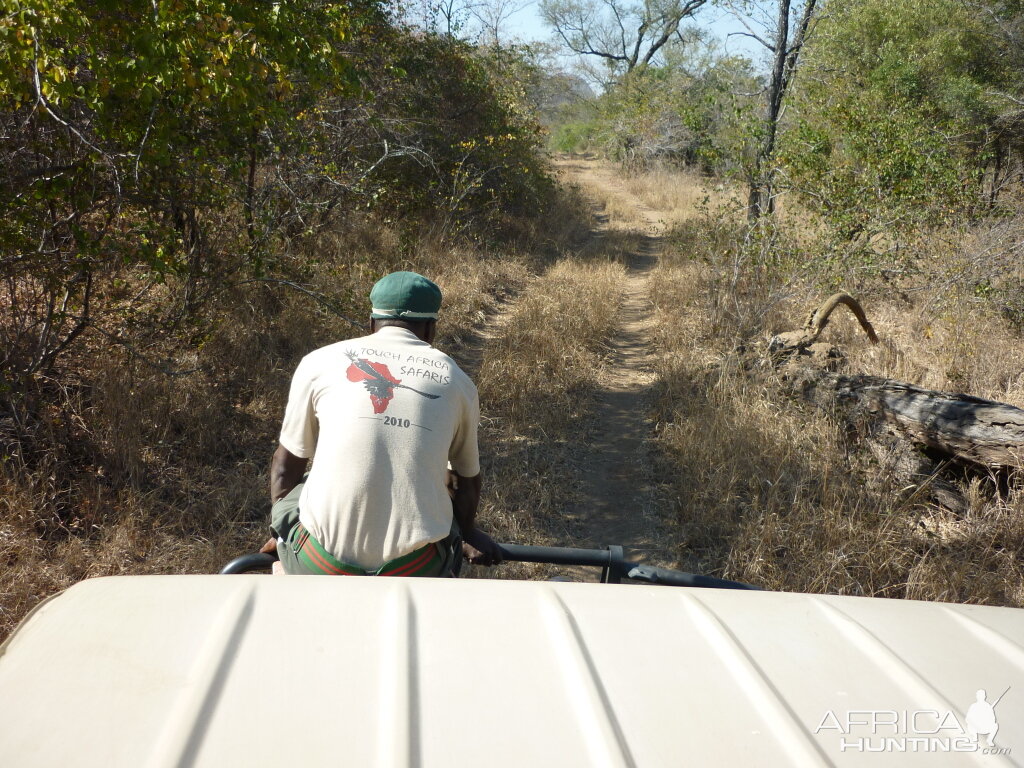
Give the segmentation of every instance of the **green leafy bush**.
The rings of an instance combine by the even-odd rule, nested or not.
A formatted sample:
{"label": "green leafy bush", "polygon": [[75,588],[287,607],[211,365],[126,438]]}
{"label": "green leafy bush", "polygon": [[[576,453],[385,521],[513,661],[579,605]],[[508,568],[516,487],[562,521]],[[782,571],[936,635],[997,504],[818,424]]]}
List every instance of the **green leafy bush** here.
{"label": "green leafy bush", "polygon": [[1002,104],[996,91],[1009,85],[1011,74],[990,27],[990,16],[953,0],[911,0],[897,5],[880,0],[860,0],[831,7],[814,31],[793,105],[796,113],[778,156],[803,201],[822,216],[839,242],[862,241],[883,235],[887,245],[903,234],[928,225],[940,224],[975,209],[983,199],[981,182],[998,138],[992,129]]}
{"label": "green leafy bush", "polygon": [[745,94],[756,90],[756,80],[749,60],[690,51],[687,46],[677,46],[670,49],[663,65],[638,68],[607,87],[598,98],[568,107],[552,130],[551,147],[559,151],[597,151],[634,169],[643,169],[659,164],[696,168],[707,173],[730,173],[740,168],[749,138],[748,124],[753,101]]}

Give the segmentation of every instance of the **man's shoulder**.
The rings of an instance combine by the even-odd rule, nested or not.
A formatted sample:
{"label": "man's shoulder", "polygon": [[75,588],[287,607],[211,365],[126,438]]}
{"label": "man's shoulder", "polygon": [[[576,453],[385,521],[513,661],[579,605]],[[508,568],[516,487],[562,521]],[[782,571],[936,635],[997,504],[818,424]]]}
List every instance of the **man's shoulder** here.
{"label": "man's shoulder", "polygon": [[297,378],[315,379],[326,372],[336,369],[339,362],[346,358],[350,353],[358,339],[350,339],[329,344],[313,350],[305,354],[298,363],[295,373]]}
{"label": "man's shoulder", "polygon": [[362,337],[356,337],[331,343],[315,349],[307,353],[303,358],[304,361],[314,361],[330,359],[347,353],[352,350],[358,350],[369,337],[364,336]]}

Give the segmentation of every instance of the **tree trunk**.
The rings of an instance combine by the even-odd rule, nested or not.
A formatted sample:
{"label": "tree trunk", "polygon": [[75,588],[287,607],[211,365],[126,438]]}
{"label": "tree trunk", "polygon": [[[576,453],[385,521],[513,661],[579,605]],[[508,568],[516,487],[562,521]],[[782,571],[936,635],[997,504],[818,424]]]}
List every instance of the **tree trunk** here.
{"label": "tree trunk", "polygon": [[772,166],[778,121],[785,89],[785,77],[787,54],[789,49],[790,9],[790,0],[778,0],[778,10],[776,36],[773,49],[773,65],[766,93],[766,108],[763,140],[758,148],[751,177],[748,201],[748,218],[752,221],[771,213],[774,207],[772,186],[774,171]]}
{"label": "tree trunk", "polygon": [[797,387],[805,397],[823,405],[836,405],[850,412],[849,416],[883,420],[896,433],[943,454],[972,464],[994,469],[1024,467],[1024,410],[1010,405],[965,395],[929,390],[895,380],[865,375],[843,375],[808,369]]}
{"label": "tree trunk", "polygon": [[766,106],[763,138],[755,156],[752,170],[749,177],[748,219],[752,221],[774,212],[775,195],[774,184],[776,172],[774,155],[784,99],[797,68],[801,51],[807,37],[815,11],[817,0],[806,0],[791,42],[791,20],[792,0],[777,0],[778,6],[775,41],[771,45],[762,40],[772,53],[773,65],[766,91]]}

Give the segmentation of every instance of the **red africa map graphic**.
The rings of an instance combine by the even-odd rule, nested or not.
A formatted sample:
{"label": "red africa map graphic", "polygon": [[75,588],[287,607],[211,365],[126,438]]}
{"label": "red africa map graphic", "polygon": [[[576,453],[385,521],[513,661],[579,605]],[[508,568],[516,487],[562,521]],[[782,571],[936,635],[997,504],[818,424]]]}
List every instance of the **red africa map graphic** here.
{"label": "red africa map graphic", "polygon": [[[353,382],[362,382],[370,394],[370,398],[375,414],[382,414],[387,408],[394,395],[394,389],[396,385],[400,385],[401,381],[394,378],[385,364],[372,362],[363,359],[359,359],[351,364],[346,371],[347,378]],[[372,372],[365,369],[371,368]]]}
{"label": "red africa map graphic", "polygon": [[346,372],[347,378],[353,382],[362,382],[369,393],[372,406],[375,414],[384,413],[393,397],[395,388],[408,389],[430,399],[438,399],[438,395],[425,393],[403,384],[391,374],[386,364],[375,362],[362,358],[358,358],[352,353],[346,353],[352,362]]}

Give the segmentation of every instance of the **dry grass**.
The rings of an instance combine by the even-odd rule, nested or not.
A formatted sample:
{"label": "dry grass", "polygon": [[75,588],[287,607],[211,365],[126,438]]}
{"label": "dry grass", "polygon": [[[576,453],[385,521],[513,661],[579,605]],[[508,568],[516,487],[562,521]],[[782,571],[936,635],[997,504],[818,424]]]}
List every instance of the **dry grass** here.
{"label": "dry grass", "polygon": [[200,370],[181,375],[168,375],[126,355],[89,357],[73,361],[83,380],[37,429],[31,440],[21,440],[24,462],[4,462],[0,519],[6,567],[0,576],[0,636],[40,599],[85,577],[133,573],[214,572],[235,555],[254,549],[265,529],[267,468],[290,374],[290,358],[303,354],[334,333],[351,331],[348,323],[321,311],[301,294],[279,294],[261,286],[228,296],[201,348],[181,351],[171,362],[175,367]]}
{"label": "dry grass", "polygon": [[[571,505],[578,480],[573,460],[578,451],[599,370],[606,352],[606,341],[616,325],[624,267],[615,260],[582,261],[567,257],[533,280],[495,330],[487,344],[477,379],[481,395],[483,429],[481,439],[485,462],[486,500],[480,520],[501,540],[522,543],[564,545],[581,535],[564,511]],[[502,567],[501,577],[535,577],[549,573],[548,569],[511,565]]]}
{"label": "dry grass", "polygon": [[485,360],[477,377],[482,399],[491,403],[490,416],[506,422],[518,432],[550,428],[564,434],[579,415],[579,406],[572,406],[593,385],[595,374],[605,350],[605,342],[616,321],[624,268],[618,262],[588,263],[566,258],[534,280],[487,347]]}
{"label": "dry grass", "polygon": [[[773,269],[744,253],[742,221],[721,217],[683,217],[651,282],[659,319],[658,441],[662,451],[665,506],[674,509],[680,532],[676,550],[681,564],[688,568],[753,582],[774,589],[930,599],[1024,606],[1024,495],[1014,477],[1000,481],[969,473],[951,474],[895,441],[865,441],[849,434],[837,419],[787,396],[785,387],[770,370],[748,367],[758,348],[772,333],[800,328],[807,311],[833,289],[797,272]],[[837,314],[823,337],[848,353],[847,369],[911,381],[927,387],[955,390],[1024,405],[1020,360],[1024,358],[1024,340],[993,304],[965,291],[939,290],[924,278],[899,290],[890,285],[859,281],[851,273],[851,289],[858,294],[884,343],[871,347],[851,316]]]}
{"label": "dry grass", "polygon": [[730,183],[703,178],[691,171],[663,168],[645,173],[625,175],[622,179],[622,185],[629,194],[640,200],[643,205],[666,216],[669,224],[676,224],[692,216],[694,211],[704,206],[710,205],[716,208],[741,204],[742,191]]}
{"label": "dry grass", "polygon": [[563,158],[555,164],[564,171],[571,171],[586,188],[588,196],[605,218],[612,229],[631,230],[646,226],[673,227],[691,218],[699,211],[709,206],[717,209],[724,207],[735,208],[741,205],[742,191],[733,184],[704,178],[690,171],[667,168],[663,168],[641,173],[628,173],[597,159]]}

